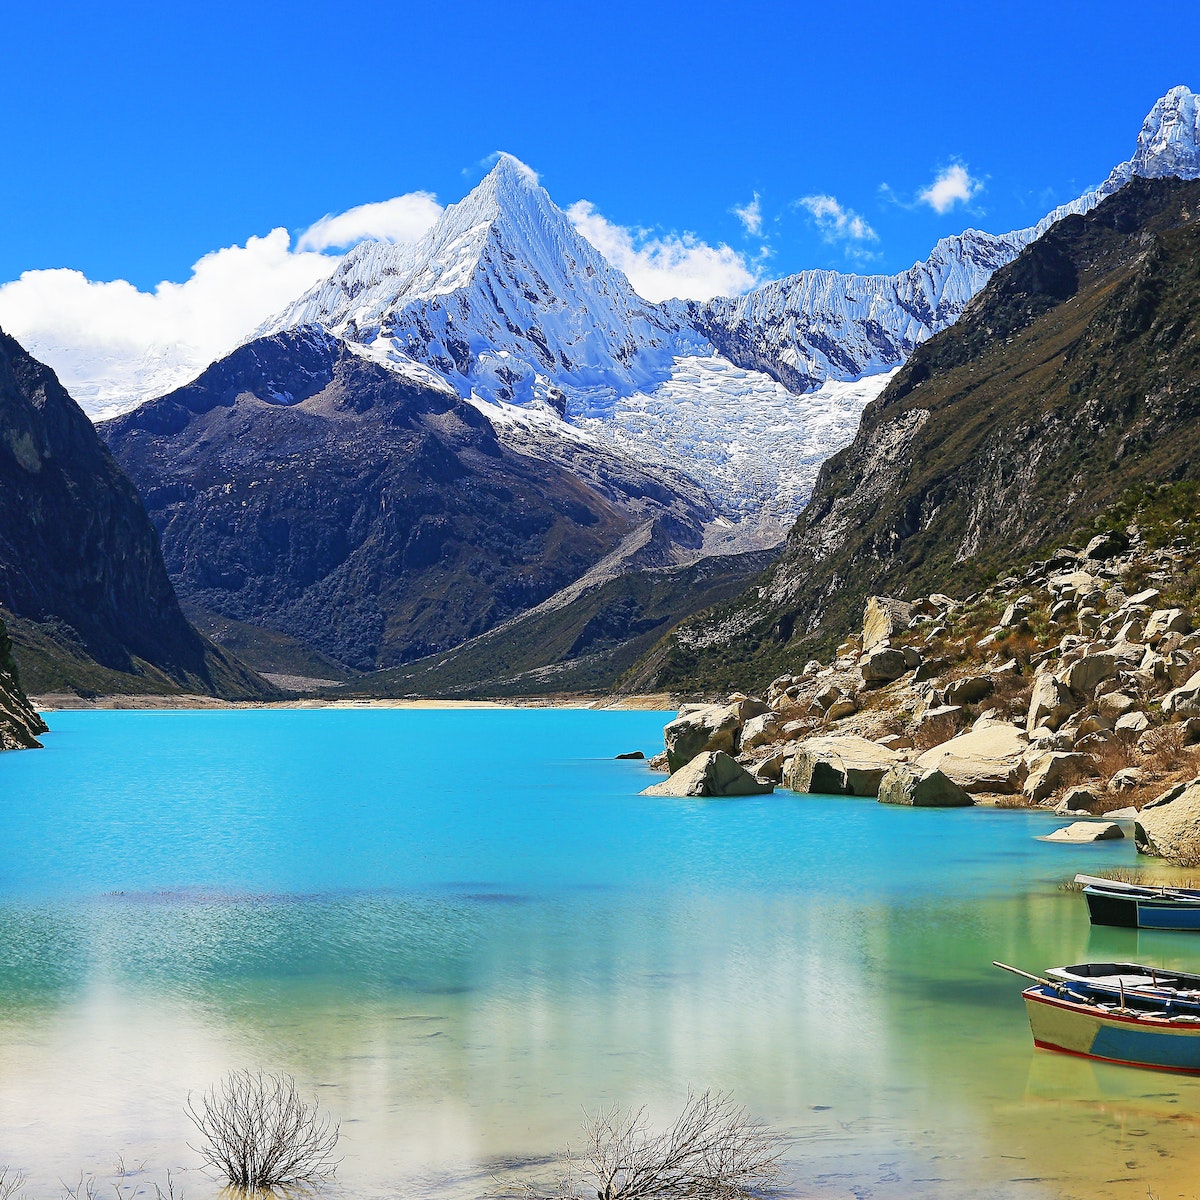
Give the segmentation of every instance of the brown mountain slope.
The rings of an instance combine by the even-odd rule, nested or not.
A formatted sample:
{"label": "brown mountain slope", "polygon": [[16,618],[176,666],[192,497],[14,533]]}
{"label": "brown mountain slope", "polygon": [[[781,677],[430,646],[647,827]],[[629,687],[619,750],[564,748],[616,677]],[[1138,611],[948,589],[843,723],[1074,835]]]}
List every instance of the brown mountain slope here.
{"label": "brown mountain slope", "polygon": [[1065,218],[996,275],[955,325],[920,347],[881,397],[866,410],[854,443],[825,463],[811,501],[764,586],[686,623],[633,668],[624,686],[708,689],[760,685],[854,627],[866,595],[970,592],[1012,563],[1031,558],[1091,521],[1133,484],[1197,478],[1200,461],[1200,181],[1135,180],[1088,215]]}
{"label": "brown mountain slope", "polygon": [[14,644],[23,684],[33,693],[69,690],[84,692],[206,692],[231,697],[258,695],[271,690],[260,678],[200,636],[184,618],[164,566],[156,534],[133,486],[104,447],[92,425],[49,368],[30,356],[16,341],[0,332],[0,610]]}

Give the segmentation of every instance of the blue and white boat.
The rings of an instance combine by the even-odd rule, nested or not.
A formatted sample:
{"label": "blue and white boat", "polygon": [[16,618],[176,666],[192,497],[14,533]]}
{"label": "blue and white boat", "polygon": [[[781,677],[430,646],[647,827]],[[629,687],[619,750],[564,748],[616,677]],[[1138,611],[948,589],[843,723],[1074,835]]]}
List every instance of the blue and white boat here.
{"label": "blue and white boat", "polygon": [[1200,932],[1200,890],[1130,884],[1119,881],[1077,874],[1074,880],[1082,885],[1092,925]]}
{"label": "blue and white boat", "polygon": [[1173,1012],[1200,1012],[1200,975],[1133,963],[1091,962],[1045,969],[1044,976],[1049,982],[1064,985],[1073,995],[1094,996],[1110,1001],[1144,1000],[1171,1006]]}
{"label": "blue and white boat", "polygon": [[1126,997],[1126,1003],[1107,1001],[1092,994],[1081,995],[1047,981],[1027,988],[1023,993],[1034,1042],[1037,1047],[1107,1062],[1189,1074],[1200,1074],[1200,1013],[1175,1012],[1170,1005]]}

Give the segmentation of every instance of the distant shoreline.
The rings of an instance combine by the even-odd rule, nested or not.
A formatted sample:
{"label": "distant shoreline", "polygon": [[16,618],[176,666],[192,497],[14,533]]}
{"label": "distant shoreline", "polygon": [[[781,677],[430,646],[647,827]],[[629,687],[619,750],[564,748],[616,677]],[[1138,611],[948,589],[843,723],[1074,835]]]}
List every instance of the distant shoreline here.
{"label": "distant shoreline", "polygon": [[667,692],[641,695],[610,697],[560,695],[482,700],[460,700],[431,698],[349,699],[326,700],[311,698],[277,701],[227,701],[200,694],[158,695],[112,695],[87,698],[69,694],[49,694],[30,698],[32,706],[41,713],[88,710],[149,710],[326,709],[364,710],[371,709],[423,709],[427,710],[539,708],[632,711],[672,711],[678,706]]}

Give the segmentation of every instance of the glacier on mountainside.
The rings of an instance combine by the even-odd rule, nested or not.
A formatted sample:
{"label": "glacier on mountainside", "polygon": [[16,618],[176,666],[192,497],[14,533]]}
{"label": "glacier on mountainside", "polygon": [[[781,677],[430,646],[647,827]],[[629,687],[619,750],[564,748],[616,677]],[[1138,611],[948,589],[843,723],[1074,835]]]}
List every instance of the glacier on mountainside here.
{"label": "glacier on mountainside", "polygon": [[740,368],[717,354],[677,358],[670,379],[652,393],[635,393],[620,399],[606,419],[581,418],[578,423],[632,454],[664,466],[684,467],[691,475],[703,482],[729,516],[758,529],[761,543],[770,544],[784,536],[812,490],[821,464],[854,437],[863,408],[883,391],[893,372],[877,374],[856,382],[830,381],[800,398],[766,375]]}
{"label": "glacier on mountainside", "polygon": [[648,303],[574,228],[523,163],[503,155],[488,176],[464,200],[448,209],[415,247],[366,242],[351,251],[333,273],[260,330],[263,334],[306,325],[319,326],[406,372],[422,362],[488,415],[508,443],[528,453],[555,453],[551,425],[582,431],[593,445],[682,473],[702,485],[726,517],[756,531],[755,544],[778,542],[805,501],[821,461],[851,438],[864,402],[883,388],[882,380],[797,397],[766,374],[725,361],[690,323],[683,305]]}

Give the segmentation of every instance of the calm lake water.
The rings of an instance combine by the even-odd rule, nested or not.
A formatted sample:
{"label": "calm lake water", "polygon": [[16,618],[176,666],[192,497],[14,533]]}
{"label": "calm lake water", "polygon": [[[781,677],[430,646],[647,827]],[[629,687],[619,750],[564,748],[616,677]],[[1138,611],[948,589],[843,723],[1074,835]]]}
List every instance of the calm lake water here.
{"label": "calm lake water", "polygon": [[[296,711],[55,713],[45,751],[0,756],[0,1161],[26,1170],[31,1198],[56,1195],[83,1170],[108,1178],[119,1155],[150,1177],[196,1164],[182,1102],[236,1066],[290,1071],[343,1123],[337,1197],[477,1196],[576,1138],[582,1109],[630,1103],[667,1117],[692,1087],[726,1088],[791,1138],[787,1190],[796,1196],[833,1197],[1194,1197],[1200,1188],[1200,1083],[1033,1051],[1017,981],[989,966],[994,957],[1030,969],[1088,958],[1131,957],[1168,967],[1200,967],[1200,937],[1089,930],[1082,898],[1056,886],[1075,872],[1135,861],[1131,842],[1074,848],[1035,840],[1061,822],[1047,815],[1004,810],[904,811],[857,799],[777,795],[726,802],[638,797],[655,775],[614,753],[660,748],[664,713],[546,711]],[[181,1176],[189,1200],[216,1198],[220,1187],[192,1168]]]}

